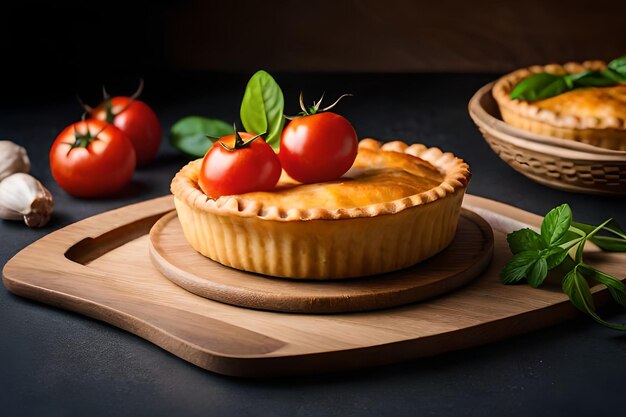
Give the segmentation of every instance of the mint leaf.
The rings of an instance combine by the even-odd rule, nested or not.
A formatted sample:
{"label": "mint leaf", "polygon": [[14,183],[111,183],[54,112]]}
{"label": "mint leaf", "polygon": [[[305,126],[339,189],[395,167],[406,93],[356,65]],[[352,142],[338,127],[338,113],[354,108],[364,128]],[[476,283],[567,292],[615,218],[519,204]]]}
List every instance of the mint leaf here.
{"label": "mint leaf", "polygon": [[592,239],[595,234],[599,231],[603,229],[606,225],[612,221],[612,219],[608,219],[608,220],[598,226],[590,232],[589,232],[585,238],[583,238],[580,244],[577,249],[575,259],[577,263],[582,263],[583,250],[585,245],[586,241]]}
{"label": "mint leaf", "polygon": [[588,273],[589,277],[597,282],[606,286],[614,300],[622,306],[626,307],[626,284],[614,277],[596,269],[586,264],[582,264],[581,267]]}
{"label": "mint leaf", "polygon": [[[594,235],[588,238],[592,242],[605,251],[626,252],[626,234],[615,220],[610,220],[602,229],[611,233],[615,236],[606,236]],[[576,222],[572,222],[572,225],[588,234],[592,233],[596,227],[592,225]]]}
{"label": "mint leaf", "polygon": [[586,234],[590,233],[593,229],[594,230],[596,226],[574,221],[571,221],[571,226],[582,231]]}
{"label": "mint leaf", "polygon": [[549,270],[553,269],[562,263],[568,255],[569,251],[568,249],[564,249],[557,247],[551,249],[548,253],[546,257],[547,266]]}
{"label": "mint leaf", "polygon": [[514,254],[529,250],[540,250],[545,248],[545,244],[540,235],[530,228],[525,228],[513,232],[507,235],[507,239],[511,252]]}
{"label": "mint leaf", "polygon": [[529,271],[527,279],[530,285],[535,288],[539,287],[544,281],[547,275],[548,268],[546,259],[542,257],[535,261]]}
{"label": "mint leaf", "polygon": [[[576,308],[591,316],[596,322],[613,329],[626,331],[626,326],[605,321],[597,315],[587,279],[591,279],[605,286],[615,301],[626,308],[626,285],[618,279],[583,263],[584,246],[588,239],[603,249],[626,251],[626,234],[614,220],[610,219],[597,226],[572,221],[572,210],[566,203],[551,210],[543,219],[540,235],[529,228],[521,229],[508,234],[507,240],[513,256],[500,273],[501,281],[505,284],[516,283],[525,279],[532,287],[537,288],[543,284],[550,270],[554,269],[554,273],[563,274],[562,288]],[[610,232],[613,236],[598,236],[600,230]],[[576,252],[575,259],[570,258],[569,253],[575,248]]]}
{"label": "mint leaf", "polygon": [[589,286],[586,280],[578,271],[576,267],[566,274],[563,280],[562,285],[563,292],[568,296],[576,308],[588,314],[592,313],[595,308]]}
{"label": "mint leaf", "polygon": [[626,240],[622,239],[605,236],[593,236],[590,240],[600,248],[605,251],[620,252],[626,252]]}
{"label": "mint leaf", "polygon": [[530,269],[541,256],[540,252],[537,250],[529,250],[531,251],[526,251],[515,254],[509,262],[505,266],[501,272],[501,281],[505,284],[510,284],[518,282],[527,277]]}
{"label": "mint leaf", "polygon": [[604,226],[604,229],[609,231],[614,234],[626,240],[626,233],[613,218]]}
{"label": "mint leaf", "polygon": [[547,245],[551,246],[555,244],[565,235],[569,228],[572,220],[572,211],[568,204],[563,204],[553,209],[545,216],[541,226],[541,235]]}
{"label": "mint leaf", "polygon": [[592,317],[597,322],[607,327],[617,330],[626,331],[626,326],[608,322],[599,317],[595,311],[592,296],[586,279],[577,271],[577,267],[576,267],[566,275],[563,281],[562,286],[564,293],[568,295],[569,299],[576,308]]}

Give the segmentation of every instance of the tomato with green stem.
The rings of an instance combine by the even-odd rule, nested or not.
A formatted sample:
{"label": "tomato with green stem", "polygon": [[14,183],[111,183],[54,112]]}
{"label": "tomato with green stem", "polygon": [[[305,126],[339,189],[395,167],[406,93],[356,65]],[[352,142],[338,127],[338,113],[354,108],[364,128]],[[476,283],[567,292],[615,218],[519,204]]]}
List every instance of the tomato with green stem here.
{"label": "tomato with green stem", "polygon": [[271,191],[276,185],[282,172],[280,162],[277,156],[270,146],[260,137],[263,135],[255,135],[245,132],[238,132],[234,125],[234,134],[221,137],[209,150],[203,158],[198,181],[200,187],[205,194],[213,199],[225,195],[231,195],[259,191]]}
{"label": "tomato with green stem", "polygon": [[58,135],[51,148],[49,156],[51,172],[60,187],[70,194],[80,197],[101,197],[110,195],[122,189],[130,180],[135,168],[135,151],[130,141],[122,131],[112,125],[100,120],[89,119],[71,125],[66,128]]}
{"label": "tomato with green stem", "polygon": [[143,80],[141,80],[138,90],[130,97],[121,96],[110,97],[103,87],[104,101],[95,108],[83,105],[88,112],[91,118],[102,120],[114,125],[126,134],[130,140],[136,152],[137,165],[145,165],[152,161],[158,152],[161,142],[162,132],[159,120],[154,111],[146,104],[138,99],[143,89]]}
{"label": "tomato with green stem", "polygon": [[300,94],[300,104],[302,111],[299,116],[292,118],[291,122],[284,128],[281,138],[279,156],[283,169],[294,179],[303,183],[311,183],[329,181],[338,179],[350,169],[357,155],[358,145],[357,134],[349,121],[342,116],[328,111],[336,105],[346,94],[342,96],[334,103],[326,108],[320,109],[321,99],[308,109],[304,106],[302,94]]}

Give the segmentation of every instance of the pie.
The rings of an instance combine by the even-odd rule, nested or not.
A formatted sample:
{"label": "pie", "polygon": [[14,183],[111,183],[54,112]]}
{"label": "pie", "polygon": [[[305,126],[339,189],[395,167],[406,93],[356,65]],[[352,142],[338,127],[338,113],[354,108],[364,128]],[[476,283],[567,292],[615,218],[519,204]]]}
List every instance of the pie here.
{"label": "pie", "polygon": [[550,98],[530,102],[510,99],[510,94],[513,88],[524,79],[535,73],[544,72],[556,74],[577,73],[587,70],[606,70],[606,64],[601,61],[587,61],[580,64],[574,63],[559,65],[535,66],[515,71],[499,79],[493,87],[493,95],[499,107],[503,120],[512,126],[536,133],[548,135],[564,139],[574,140],[605,148],[617,150],[626,150],[626,85],[622,84],[605,87],[591,87],[575,89]]}
{"label": "pie", "polygon": [[212,198],[202,193],[197,182],[202,159],[192,161],[178,172],[171,184],[177,212],[186,239],[194,249],[212,260],[233,268],[273,276],[300,279],[334,279],[373,275],[408,267],[434,255],[449,245],[455,236],[462,200],[470,178],[469,166],[462,160],[449,153],[422,145],[408,145],[399,141],[383,144],[371,138],[360,141],[357,157],[351,169],[340,180],[310,184],[301,184],[283,174],[276,188],[268,192],[257,192]]}

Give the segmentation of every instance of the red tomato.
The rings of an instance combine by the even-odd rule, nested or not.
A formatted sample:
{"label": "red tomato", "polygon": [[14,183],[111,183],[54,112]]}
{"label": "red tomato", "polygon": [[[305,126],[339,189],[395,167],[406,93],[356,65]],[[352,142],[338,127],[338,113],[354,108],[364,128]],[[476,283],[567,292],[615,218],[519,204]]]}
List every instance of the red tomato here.
{"label": "red tomato", "polygon": [[130,181],[135,167],[135,152],[130,141],[123,132],[114,126],[100,120],[91,119],[71,124],[59,134],[52,146],[49,157],[52,174],[59,185],[70,194],[81,197],[98,197],[112,194],[119,190]]}
{"label": "red tomato", "polygon": [[[272,149],[262,138],[258,138],[240,148],[235,149],[235,134],[222,137],[210,148],[203,159],[199,179],[199,185],[203,192],[212,198],[216,198],[223,195],[231,195],[257,191],[268,191],[273,189],[279,180],[282,171],[279,159]],[[239,136],[245,141],[249,141],[254,135],[242,131]],[[225,149],[220,143],[227,145],[231,150]]]}
{"label": "red tomato", "polygon": [[339,178],[350,169],[357,155],[358,142],[355,130],[345,118],[332,112],[325,112],[298,117],[292,120],[284,129],[281,136],[279,157],[283,168],[292,178],[303,183],[311,183],[335,180]]}
{"label": "red tomato", "polygon": [[[113,97],[105,101],[91,111],[91,118],[109,121],[125,133],[130,140],[136,152],[137,162],[138,165],[145,165],[154,159],[160,147],[162,135],[161,127],[158,118],[152,109],[144,103],[135,99],[128,97]],[[107,101],[110,101],[110,111],[107,113]]]}

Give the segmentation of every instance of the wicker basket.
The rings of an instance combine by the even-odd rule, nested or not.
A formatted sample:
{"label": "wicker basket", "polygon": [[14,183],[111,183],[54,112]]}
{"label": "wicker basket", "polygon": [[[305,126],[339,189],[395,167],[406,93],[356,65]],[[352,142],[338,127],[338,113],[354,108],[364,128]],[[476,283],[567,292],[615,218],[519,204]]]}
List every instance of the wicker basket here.
{"label": "wicker basket", "polygon": [[497,155],[517,171],[539,183],[558,189],[593,194],[626,195],[626,151],[609,150],[569,140],[540,135],[515,128],[502,121],[497,105],[492,96],[491,91],[494,83],[490,83],[477,91],[470,101],[468,106],[470,115],[480,130],[487,142]]}

